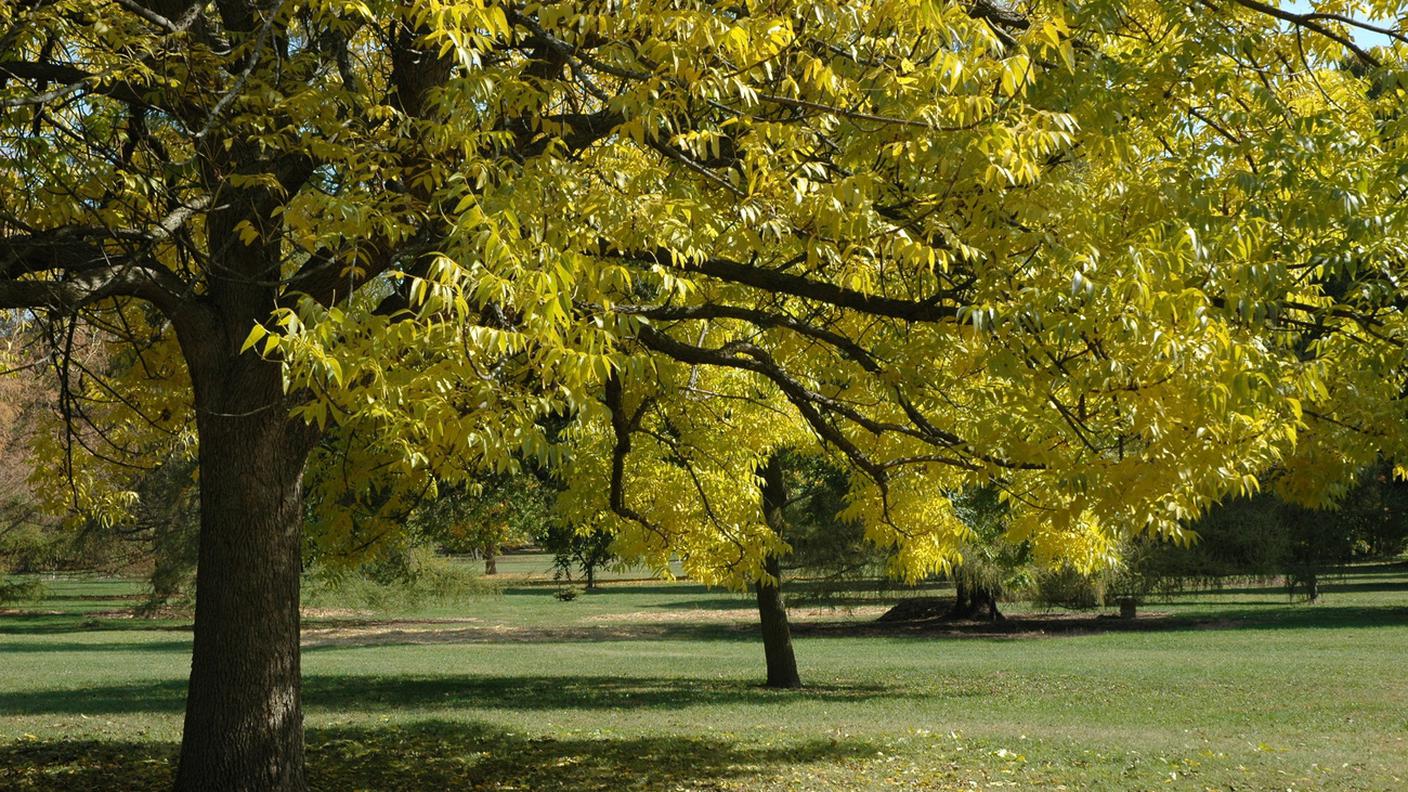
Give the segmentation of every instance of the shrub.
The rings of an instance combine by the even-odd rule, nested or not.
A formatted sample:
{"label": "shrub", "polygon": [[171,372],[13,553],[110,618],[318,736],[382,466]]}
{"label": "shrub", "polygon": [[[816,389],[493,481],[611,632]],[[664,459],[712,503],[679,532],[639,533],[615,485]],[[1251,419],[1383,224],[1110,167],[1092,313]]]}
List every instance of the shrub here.
{"label": "shrub", "polygon": [[317,607],[341,607],[379,611],[411,610],[428,604],[452,602],[474,596],[497,593],[498,585],[477,573],[471,566],[453,561],[424,548],[416,548],[349,570],[320,570],[309,576],[304,589],[304,604]]}

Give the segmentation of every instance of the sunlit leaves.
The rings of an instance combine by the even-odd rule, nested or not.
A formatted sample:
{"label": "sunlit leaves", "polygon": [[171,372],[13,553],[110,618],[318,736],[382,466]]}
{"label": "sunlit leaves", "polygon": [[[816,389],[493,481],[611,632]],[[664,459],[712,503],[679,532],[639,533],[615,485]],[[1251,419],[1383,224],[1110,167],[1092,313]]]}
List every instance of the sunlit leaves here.
{"label": "sunlit leaves", "polygon": [[[621,549],[664,565],[673,554],[701,579],[739,585],[757,574],[759,557],[786,547],[762,519],[755,470],[785,446],[829,454],[855,472],[850,511],[910,579],[950,567],[970,537],[946,497],[970,486],[998,486],[1010,506],[1013,538],[1031,543],[1039,560],[1099,566],[1128,531],[1174,535],[1214,499],[1251,489],[1272,466],[1291,467],[1279,486],[1313,500],[1367,458],[1404,449],[1402,299],[1405,253],[1404,44],[1377,48],[1373,69],[1342,40],[1344,21],[1321,18],[1327,35],[1236,3],[1213,7],[1155,0],[999,5],[902,0],[715,3],[663,0],[626,4],[342,1],[283,4],[264,23],[287,33],[278,61],[254,62],[261,38],[244,36],[225,49],[185,46],[130,14],[80,30],[70,1],[33,8],[5,35],[5,60],[31,58],[54,37],[97,74],[92,83],[156,92],[174,108],[150,121],[168,156],[141,155],[126,166],[32,133],[33,105],[4,104],[0,188],[16,227],[151,227],[182,201],[265,197],[274,208],[214,241],[193,221],[193,247],[232,243],[277,254],[279,299],[229,343],[281,364],[299,416],[347,443],[319,460],[342,471],[315,479],[327,540],[342,548],[395,540],[397,515],[437,482],[541,460],[567,477],[563,509],[582,525],[616,528]],[[97,91],[81,101],[50,102],[49,117],[100,137],[133,122]],[[254,165],[219,173],[219,196],[194,195],[207,129]],[[163,244],[153,254],[197,295],[217,272]],[[391,85],[391,73],[413,51],[444,68],[422,92]],[[1396,20],[1401,2],[1327,4],[1327,11]],[[624,451],[603,383],[621,381],[631,444]],[[306,187],[287,194],[280,173],[292,161],[312,170]],[[0,88],[0,100],[21,100],[25,85]]]}

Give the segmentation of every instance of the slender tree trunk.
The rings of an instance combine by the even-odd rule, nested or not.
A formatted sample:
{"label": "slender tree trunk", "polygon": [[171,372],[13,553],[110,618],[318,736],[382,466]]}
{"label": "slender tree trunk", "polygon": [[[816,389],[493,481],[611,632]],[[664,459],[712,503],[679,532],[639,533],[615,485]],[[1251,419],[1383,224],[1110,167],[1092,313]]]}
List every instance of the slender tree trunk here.
{"label": "slender tree trunk", "polygon": [[497,572],[497,554],[495,545],[492,542],[484,545],[482,551],[484,559],[484,575],[495,575]]}
{"label": "slender tree trunk", "polygon": [[303,511],[302,471],[311,442],[312,431],[289,418],[278,365],[233,355],[206,367],[192,366],[199,438],[201,516],[193,654],[176,788],[179,792],[298,792],[305,791],[303,727],[300,696],[299,595]]}
{"label": "slender tree trunk", "polygon": [[[781,561],[774,555],[769,555],[764,562],[764,570],[772,580],[759,579],[755,584],[767,670],[767,686],[774,688],[798,688],[802,686],[793,649],[785,603],[781,590]],[[769,525],[780,535],[785,525],[782,510],[787,497],[780,458],[773,454],[763,471],[763,510]]]}
{"label": "slender tree trunk", "polygon": [[[755,585],[765,653],[767,674],[767,686],[773,688],[800,688],[802,685],[796,663],[784,599],[778,585],[760,580]],[[764,566],[770,575],[781,576],[780,563],[775,556],[768,556]]]}
{"label": "slender tree trunk", "polygon": [[595,564],[590,562],[585,564],[586,585],[585,587],[587,591],[595,591],[595,585],[594,575],[595,571]]}

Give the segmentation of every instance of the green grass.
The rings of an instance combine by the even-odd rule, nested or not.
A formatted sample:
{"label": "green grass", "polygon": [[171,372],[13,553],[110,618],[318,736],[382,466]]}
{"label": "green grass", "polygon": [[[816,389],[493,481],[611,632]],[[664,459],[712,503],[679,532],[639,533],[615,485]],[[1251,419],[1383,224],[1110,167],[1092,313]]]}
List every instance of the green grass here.
{"label": "green grass", "polygon": [[[1373,566],[1329,584],[1319,605],[1292,604],[1278,588],[1253,586],[1190,594],[1145,609],[1166,614],[1159,630],[964,638],[918,630],[851,629],[876,615],[870,595],[855,596],[856,611],[797,608],[797,654],[808,689],[790,693],[760,689],[762,654],[749,613],[750,600],[687,583],[621,581],[567,603],[553,598],[554,585],[513,578],[498,592],[393,615],[328,611],[308,620],[304,661],[310,780],[316,789],[807,790],[827,789],[1408,790],[1408,568]],[[190,635],[180,620],[141,621],[116,614],[140,588],[124,581],[72,579],[52,582],[46,599],[0,617],[0,789],[159,789],[169,782],[181,718]],[[528,576],[542,559],[523,557],[499,567]]]}

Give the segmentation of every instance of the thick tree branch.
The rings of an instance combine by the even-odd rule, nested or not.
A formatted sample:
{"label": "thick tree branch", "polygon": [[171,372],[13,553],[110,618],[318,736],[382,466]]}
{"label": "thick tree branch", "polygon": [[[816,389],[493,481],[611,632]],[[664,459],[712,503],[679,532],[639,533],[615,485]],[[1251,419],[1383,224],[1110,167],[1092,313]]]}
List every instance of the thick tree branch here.
{"label": "thick tree branch", "polygon": [[680,362],[698,365],[710,365],[750,371],[772,382],[799,411],[818,434],[837,447],[878,482],[885,481],[885,466],[871,461],[847,438],[823,417],[823,413],[840,417],[875,435],[890,433],[905,435],[930,445],[959,453],[973,460],[1011,470],[1042,470],[1042,465],[1005,459],[978,451],[960,437],[950,432],[936,428],[910,405],[909,410],[912,426],[876,420],[863,414],[854,406],[811,390],[786,372],[766,351],[750,343],[736,342],[712,349],[681,342],[646,324],[637,330],[637,340],[648,348]]}
{"label": "thick tree branch", "polygon": [[738,306],[709,303],[695,306],[663,306],[645,307],[618,305],[613,307],[615,311],[661,321],[703,320],[720,318],[737,319],[764,328],[784,328],[834,347],[869,373],[878,373],[881,367],[874,357],[857,342],[843,334],[810,324],[785,314],[746,308]]}
{"label": "thick tree branch", "polygon": [[604,388],[604,401],[610,413],[615,440],[613,445],[611,475],[609,486],[609,504],[614,514],[638,524],[665,539],[667,535],[645,517],[627,504],[625,496],[625,460],[631,449],[631,435],[638,428],[645,409],[644,403],[633,414],[628,416],[624,404],[623,391],[619,373],[613,373],[606,381]]}
{"label": "thick tree branch", "polygon": [[746,264],[721,258],[713,258],[695,261],[677,258],[667,250],[649,254],[604,250],[602,255],[645,264],[668,266],[679,270],[706,275],[726,282],[750,286],[772,292],[810,300],[871,315],[916,322],[934,323],[955,320],[958,315],[957,307],[941,305],[939,301],[954,296],[945,290],[923,301],[889,297],[842,287],[831,283],[752,264]]}
{"label": "thick tree branch", "polygon": [[[96,269],[73,274],[63,280],[22,280],[0,279],[0,308],[22,308],[73,311],[111,297],[128,296],[149,301],[169,314],[180,313],[179,303],[171,290],[174,284],[161,277],[157,269],[133,265]],[[176,276],[168,272],[173,281]]]}

